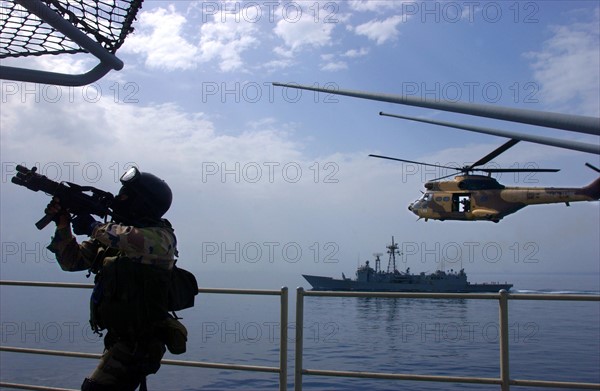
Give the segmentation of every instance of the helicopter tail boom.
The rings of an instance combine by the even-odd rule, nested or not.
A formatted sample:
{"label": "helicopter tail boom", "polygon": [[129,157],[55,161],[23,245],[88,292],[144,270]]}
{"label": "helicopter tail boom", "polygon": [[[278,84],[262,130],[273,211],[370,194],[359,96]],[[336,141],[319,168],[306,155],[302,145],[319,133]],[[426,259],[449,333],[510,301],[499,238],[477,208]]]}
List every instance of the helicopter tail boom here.
{"label": "helicopter tail boom", "polygon": [[600,177],[593,182],[586,186],[579,188],[556,188],[552,187],[542,188],[507,188],[501,191],[501,198],[505,201],[511,203],[522,203],[526,205],[576,202],[583,201],[595,201],[600,199]]}

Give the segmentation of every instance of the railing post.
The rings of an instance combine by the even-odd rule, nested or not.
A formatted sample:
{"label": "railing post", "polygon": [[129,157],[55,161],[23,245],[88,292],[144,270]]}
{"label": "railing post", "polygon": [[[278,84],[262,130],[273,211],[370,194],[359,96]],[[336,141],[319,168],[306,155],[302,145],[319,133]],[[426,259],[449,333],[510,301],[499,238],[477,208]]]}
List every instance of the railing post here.
{"label": "railing post", "polygon": [[499,291],[499,330],[500,352],[500,367],[501,389],[503,391],[510,391],[509,351],[509,338],[508,315],[508,293],[505,289]]}
{"label": "railing post", "polygon": [[280,329],[280,391],[287,391],[287,369],[288,347],[288,287],[282,287],[280,300],[281,300]]}
{"label": "railing post", "polygon": [[296,305],[296,328],[295,339],[296,337],[295,345],[295,377],[294,381],[295,391],[302,391],[302,376],[303,364],[302,360],[303,352],[303,314],[304,292],[303,287],[297,288]]}

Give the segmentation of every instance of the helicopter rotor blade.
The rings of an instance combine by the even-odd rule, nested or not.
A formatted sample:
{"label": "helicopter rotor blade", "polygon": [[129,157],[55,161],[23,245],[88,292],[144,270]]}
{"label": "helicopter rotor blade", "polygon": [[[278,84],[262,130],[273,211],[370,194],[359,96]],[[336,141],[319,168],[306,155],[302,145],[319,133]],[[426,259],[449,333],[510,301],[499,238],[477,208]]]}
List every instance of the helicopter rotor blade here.
{"label": "helicopter rotor blade", "polygon": [[595,171],[599,173],[600,173],[600,169],[587,162],[586,161],[585,165]]}
{"label": "helicopter rotor blade", "polygon": [[521,140],[512,139],[507,142],[490,153],[476,162],[471,165],[467,170],[471,170],[475,167],[483,165],[487,163],[507,150],[516,144]]}
{"label": "helicopter rotor blade", "polygon": [[441,168],[452,169],[452,170],[461,171],[461,168],[456,167],[452,167],[440,165],[426,163],[396,158],[386,156],[371,154],[370,153],[369,157],[373,157],[378,158],[390,160],[403,162],[416,164]]}
{"label": "helicopter rotor blade", "polygon": [[430,180],[430,182],[432,182],[447,178],[457,175],[456,173],[454,173],[440,177]]}
{"label": "helicopter rotor blade", "polygon": [[474,169],[474,171],[480,171],[488,173],[499,173],[520,172],[557,172],[561,170],[559,169],[533,169],[535,168],[529,169],[525,168],[521,169],[499,168],[493,168],[489,169]]}

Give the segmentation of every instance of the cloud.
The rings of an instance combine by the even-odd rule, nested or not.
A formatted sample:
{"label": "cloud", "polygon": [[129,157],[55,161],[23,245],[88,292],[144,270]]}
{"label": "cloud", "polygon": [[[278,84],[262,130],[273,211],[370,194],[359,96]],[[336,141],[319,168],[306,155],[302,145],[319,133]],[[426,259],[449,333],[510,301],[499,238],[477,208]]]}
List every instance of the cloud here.
{"label": "cloud", "polygon": [[348,5],[351,10],[362,12],[386,12],[392,9],[397,9],[403,6],[404,3],[414,3],[414,1],[400,1],[378,0],[352,0],[348,1]]}
{"label": "cloud", "polygon": [[324,54],[320,56],[324,63],[321,67],[321,70],[326,71],[336,71],[346,69],[349,67],[345,61],[337,61],[336,59],[336,55],[334,54]]}
{"label": "cloud", "polygon": [[328,23],[323,19],[315,20],[314,16],[309,13],[304,11],[296,18],[288,17],[280,19],[273,30],[276,36],[282,39],[287,47],[294,52],[298,51],[307,47],[318,48],[330,45],[332,44],[332,34],[335,27],[335,23]]}
{"label": "cloud", "polygon": [[363,35],[380,45],[390,40],[394,40],[398,37],[399,33],[397,26],[403,21],[403,17],[399,15],[395,15],[383,20],[375,19],[355,27],[354,30],[357,35]]}
{"label": "cloud", "polygon": [[259,45],[259,40],[255,37],[258,33],[258,28],[256,24],[239,15],[233,16],[229,14],[225,17],[227,10],[223,9],[213,15],[213,21],[204,23],[201,28],[201,38],[199,43],[200,49],[200,57],[202,61],[210,61],[218,58],[221,71],[228,72],[239,70],[243,68],[245,64],[242,58],[242,53]]}
{"label": "cloud", "polygon": [[366,56],[369,52],[369,48],[362,48],[358,50],[354,49],[348,50],[342,54],[338,54],[330,53],[320,55],[323,62],[320,69],[323,71],[333,72],[350,69],[349,68],[348,62],[344,60],[339,58],[351,59]]}
{"label": "cloud", "polygon": [[293,65],[294,63],[295,62],[290,59],[278,59],[280,60],[275,60],[269,61],[264,64],[264,68],[272,72],[281,70],[289,67]]}
{"label": "cloud", "polygon": [[334,72],[336,71],[348,69],[348,65],[346,62],[342,61],[332,61],[334,62],[330,62],[324,63],[326,64],[321,67],[321,70],[326,71]]}
{"label": "cloud", "polygon": [[258,29],[255,23],[248,21],[246,16],[231,15],[227,8],[220,9],[211,16],[199,29],[199,40],[197,44],[185,37],[183,31],[189,25],[187,17],[176,11],[175,6],[171,5],[167,9],[161,8],[142,13],[135,33],[128,38],[122,50],[129,53],[142,54],[146,56],[145,65],[149,68],[170,70],[185,70],[194,69],[201,63],[217,61],[220,71],[229,72],[243,69],[245,65],[241,55],[246,51],[257,46],[259,42],[256,36]]}
{"label": "cloud", "polygon": [[598,91],[600,90],[600,24],[599,11],[597,7],[590,21],[573,23],[569,25],[559,25],[551,27],[552,37],[543,43],[542,50],[525,53],[525,57],[531,60],[531,66],[535,80],[541,84],[541,93],[546,101],[556,110],[574,112],[585,115],[600,116],[600,99]]}
{"label": "cloud", "polygon": [[197,65],[198,48],[187,40],[182,34],[182,30],[186,22],[186,18],[175,10],[174,6],[170,5],[168,9],[158,8],[152,11],[147,11],[140,14],[135,33],[130,35],[125,42],[121,50],[126,53],[142,54],[146,57],[145,64],[150,69],[180,70],[194,69]]}
{"label": "cloud", "polygon": [[[80,98],[68,101],[63,94],[63,100],[57,103],[29,100],[24,102],[16,95],[4,103],[0,119],[2,124],[2,154],[4,162],[33,162],[94,161],[106,168],[113,162],[135,162],[143,168],[165,172],[174,172],[197,176],[205,162],[216,162],[219,167],[223,161],[230,166],[236,162],[261,162],[295,160],[302,160],[302,145],[291,140],[289,126],[270,117],[259,118],[240,125],[241,130],[233,135],[219,131],[209,115],[200,111],[187,111],[174,102],[146,105],[117,103],[108,95],[92,103]],[[43,145],[43,148],[31,148],[31,145]],[[72,95],[78,97],[78,92]]]}
{"label": "cloud", "polygon": [[359,49],[351,49],[347,51],[343,54],[344,57],[353,58],[361,57],[365,56],[369,53],[369,49],[364,47],[363,47]]}

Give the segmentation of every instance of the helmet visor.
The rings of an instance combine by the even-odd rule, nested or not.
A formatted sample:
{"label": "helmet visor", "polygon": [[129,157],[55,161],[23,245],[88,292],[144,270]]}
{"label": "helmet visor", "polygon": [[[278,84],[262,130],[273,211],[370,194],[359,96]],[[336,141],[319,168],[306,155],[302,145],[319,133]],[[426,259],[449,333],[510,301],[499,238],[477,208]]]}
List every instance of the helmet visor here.
{"label": "helmet visor", "polygon": [[121,176],[120,181],[123,185],[128,185],[134,182],[139,178],[140,174],[139,170],[135,167],[131,167]]}

